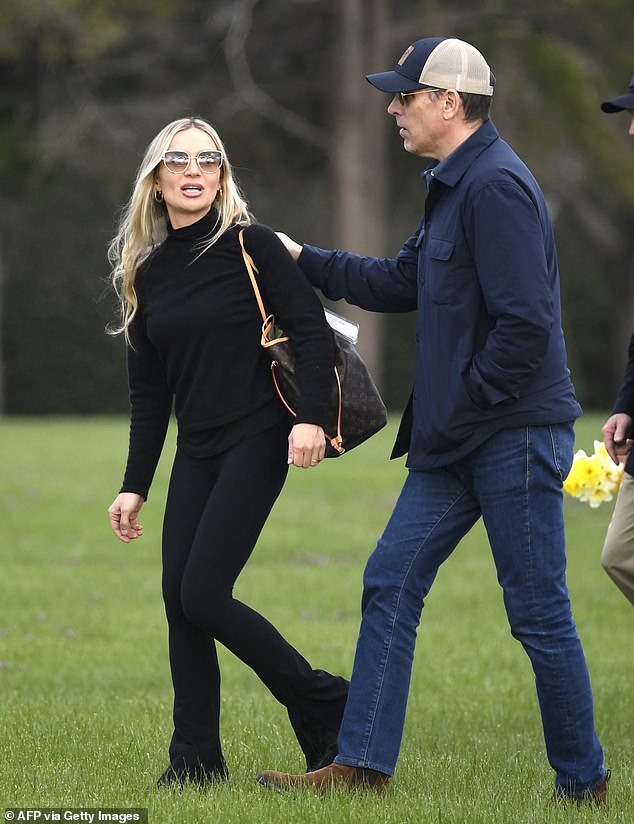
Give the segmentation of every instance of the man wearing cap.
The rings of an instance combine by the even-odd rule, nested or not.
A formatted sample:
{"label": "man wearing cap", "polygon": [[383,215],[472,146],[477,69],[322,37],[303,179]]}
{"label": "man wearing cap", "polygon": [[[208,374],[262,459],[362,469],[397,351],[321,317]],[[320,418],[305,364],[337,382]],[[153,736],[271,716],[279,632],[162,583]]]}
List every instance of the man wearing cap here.
{"label": "man wearing cap", "polygon": [[[632,448],[634,433],[634,333],[629,344],[628,361],[622,386],[615,403],[612,414],[605,423],[602,430],[606,449],[616,464],[625,462],[625,470],[612,517],[605,540],[601,558],[603,568],[633,605],[634,603],[634,452]],[[629,134],[634,137],[634,75],[630,81],[627,94],[602,102],[601,110],[609,114],[627,111],[630,118]]]}
{"label": "man wearing cap", "polygon": [[603,803],[609,776],[594,725],[593,699],[587,666],[572,616],[566,582],[562,487],[573,457],[573,422],[581,413],[568,372],[561,324],[558,269],[552,226],[541,190],[528,169],[500,137],[488,116],[495,78],[480,51],[460,40],[440,37],[419,40],[407,48],[394,70],[367,76],[369,82],[392,98],[387,110],[394,118],[406,151],[436,161],[424,174],[427,193],[422,220],[394,259],[376,259],[284,241],[311,281],[331,300],[343,298],[370,311],[417,312],[415,383],[391,457],[407,454],[408,476],[385,530],[365,568],[361,626],[335,763],[300,777],[266,770],[257,777],[261,783],[277,788],[368,785],[381,790],[394,773],[402,738],[417,629],[423,604],[439,568],[481,516],[484,520],[513,637],[521,642],[533,665],[548,757],[556,774],[554,797]]}

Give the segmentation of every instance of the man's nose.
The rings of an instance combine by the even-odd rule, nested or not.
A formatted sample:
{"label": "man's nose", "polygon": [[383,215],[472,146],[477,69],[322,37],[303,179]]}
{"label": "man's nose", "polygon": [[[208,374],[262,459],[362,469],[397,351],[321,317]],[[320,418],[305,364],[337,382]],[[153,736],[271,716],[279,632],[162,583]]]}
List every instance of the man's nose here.
{"label": "man's nose", "polygon": [[395,94],[390,103],[387,109],[388,114],[395,116],[401,111],[402,107],[398,94]]}

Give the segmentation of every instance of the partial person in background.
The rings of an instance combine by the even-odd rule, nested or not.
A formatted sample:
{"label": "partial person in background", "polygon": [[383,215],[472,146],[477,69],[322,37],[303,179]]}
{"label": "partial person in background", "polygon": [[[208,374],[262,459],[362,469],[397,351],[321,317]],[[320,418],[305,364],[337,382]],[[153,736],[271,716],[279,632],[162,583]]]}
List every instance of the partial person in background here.
{"label": "partial person in background", "polygon": [[548,759],[555,772],[554,798],[603,804],[609,776],[595,729],[593,698],[587,665],[572,615],[567,586],[562,484],[573,462],[574,421],[581,413],[568,372],[561,322],[558,264],[551,221],[539,184],[514,151],[501,139],[489,116],[495,80],[479,50],[458,39],[438,37],[419,40],[405,50],[394,70],[367,76],[370,83],[392,97],[388,108],[407,152],[437,161],[425,171],[427,194],[423,218],[394,259],[376,259],[284,241],[312,283],[326,295],[378,312],[417,311],[415,386],[398,433],[393,458],[407,453],[408,476],[389,521],[365,569],[361,624],[347,704],[338,740],[339,755],[330,766],[299,776],[267,770],[257,780],[272,787],[385,786],[395,770],[402,738],[418,626],[424,602],[440,566],[481,517],[484,521],[512,634],[521,643],[533,666]]}
{"label": "partial person in background", "polygon": [[[612,411],[602,430],[605,445],[608,453],[616,464],[625,462],[625,469],[611,521],[608,528],[601,558],[602,566],[610,577],[634,606],[634,453],[632,447],[634,412],[634,333],[629,342],[628,359],[623,382]],[[629,135],[634,137],[634,76],[631,77],[627,93],[601,103],[602,111],[611,114],[626,111],[630,120]],[[631,271],[634,279],[634,259]]]}
{"label": "partial person in background", "polygon": [[[163,446],[173,401],[179,433],[165,510],[162,541],[163,593],[169,630],[169,657],[174,690],[174,730],[169,748],[170,765],[159,779],[159,786],[198,784],[229,777],[220,739],[220,675],[215,642],[219,642],[250,666],[286,709],[310,770],[330,762],[336,753],[336,738],[347,694],[347,680],[313,668],[263,616],[233,597],[233,585],[249,558],[291,465],[314,468],[324,457],[325,439],[323,430],[334,358],[332,337],[319,299],[272,229],[254,223],[239,190],[218,133],[200,118],[185,118],[166,125],[148,147],[110,252],[115,287],[121,298],[122,320],[119,330],[126,335],[131,414],[128,460],[122,489],[108,511],[115,536],[127,543],[143,534],[137,517],[146,499]],[[295,343],[301,399],[294,425],[279,402],[270,377],[270,360],[260,346],[261,318],[238,240],[242,228],[246,247],[259,269],[261,292]]]}

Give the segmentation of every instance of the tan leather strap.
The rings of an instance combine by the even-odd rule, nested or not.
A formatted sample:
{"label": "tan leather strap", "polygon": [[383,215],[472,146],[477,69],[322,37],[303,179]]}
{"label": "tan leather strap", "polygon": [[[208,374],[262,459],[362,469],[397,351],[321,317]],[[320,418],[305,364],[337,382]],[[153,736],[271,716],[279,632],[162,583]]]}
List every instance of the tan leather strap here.
{"label": "tan leather strap", "polygon": [[259,271],[255,265],[251,257],[245,249],[243,236],[244,234],[244,228],[239,233],[239,239],[242,251],[243,258],[251,281],[262,317],[263,321],[266,322],[267,318],[267,314],[265,310],[261,296],[254,273]]}
{"label": "tan leather strap", "polygon": [[275,325],[275,320],[273,315],[267,315],[259,289],[255,275],[259,271],[245,248],[243,238],[244,229],[239,232],[239,239],[242,250],[243,259],[248,272],[255,295],[263,321],[262,328],[261,344],[265,349],[275,343],[287,341],[290,339],[286,336],[273,339],[269,336]]}
{"label": "tan leather strap", "polygon": [[[271,344],[290,340],[285,336],[273,340],[269,339],[269,332],[274,326],[274,315],[267,315],[257,283],[255,272],[259,272],[251,257],[245,249],[243,236],[244,228],[239,233],[239,239],[246,268],[248,272],[263,321],[261,344],[265,348]],[[338,407],[337,434],[333,437],[324,433],[333,448],[341,454],[345,451],[341,431],[342,399],[342,389],[338,370],[335,364],[334,371],[338,389]],[[297,413],[291,408],[284,397],[276,379],[275,370],[278,361],[272,360],[271,365],[271,374],[276,391],[282,403],[292,416],[296,417]]]}

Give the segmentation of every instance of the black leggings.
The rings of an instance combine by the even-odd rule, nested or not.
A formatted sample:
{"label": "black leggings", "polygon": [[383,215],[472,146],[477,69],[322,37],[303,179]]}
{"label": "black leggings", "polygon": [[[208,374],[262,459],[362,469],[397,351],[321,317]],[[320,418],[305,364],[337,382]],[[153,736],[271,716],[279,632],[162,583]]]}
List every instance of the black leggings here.
{"label": "black leggings", "polygon": [[300,710],[330,729],[338,731],[347,695],[347,680],[313,668],[265,618],[232,596],[233,585],[250,556],[264,524],[287,476],[287,426],[278,425],[246,440],[222,454],[208,458],[194,458],[177,449],[171,476],[163,528],[163,594],[169,628],[169,653],[174,692],[174,733],[170,747],[170,761],[194,759],[210,770],[223,763],[219,729],[220,701],[220,674],[214,638],[254,670],[275,697],[287,708]]}

